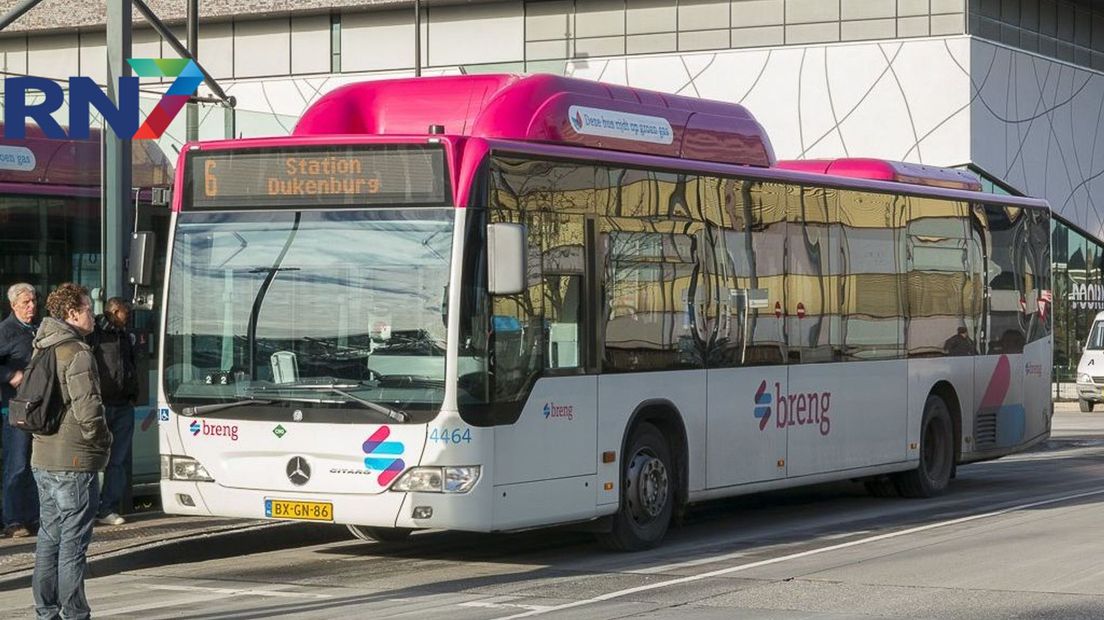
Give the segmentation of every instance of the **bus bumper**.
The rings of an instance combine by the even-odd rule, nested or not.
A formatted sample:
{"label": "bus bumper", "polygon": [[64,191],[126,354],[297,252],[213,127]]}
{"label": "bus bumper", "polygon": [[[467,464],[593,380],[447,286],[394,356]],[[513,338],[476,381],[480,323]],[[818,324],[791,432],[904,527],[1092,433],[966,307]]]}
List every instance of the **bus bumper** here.
{"label": "bus bumper", "polygon": [[[434,528],[480,532],[491,531],[492,523],[490,485],[481,480],[470,492],[462,494],[386,492],[375,494],[347,494],[331,495],[307,493],[277,492],[221,487],[214,483],[167,480],[161,481],[162,506],[165,513],[201,516],[220,516],[268,520],[295,520],[389,528]],[[273,501],[313,506],[320,504],[330,506],[330,512],[285,518],[272,515]]]}

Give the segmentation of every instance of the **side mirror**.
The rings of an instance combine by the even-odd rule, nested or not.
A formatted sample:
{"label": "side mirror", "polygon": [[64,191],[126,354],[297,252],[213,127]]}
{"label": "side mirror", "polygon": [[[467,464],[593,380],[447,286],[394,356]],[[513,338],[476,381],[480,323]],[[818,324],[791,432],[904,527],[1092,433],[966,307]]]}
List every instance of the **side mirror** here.
{"label": "side mirror", "polygon": [[129,277],[129,284],[137,286],[150,286],[152,276],[154,252],[154,232],[133,232],[131,238],[128,263]]}
{"label": "side mirror", "polygon": [[487,245],[488,291],[494,295],[507,295],[520,293],[526,289],[526,259],[527,255],[526,242],[526,230],[524,225],[504,223],[488,224]]}

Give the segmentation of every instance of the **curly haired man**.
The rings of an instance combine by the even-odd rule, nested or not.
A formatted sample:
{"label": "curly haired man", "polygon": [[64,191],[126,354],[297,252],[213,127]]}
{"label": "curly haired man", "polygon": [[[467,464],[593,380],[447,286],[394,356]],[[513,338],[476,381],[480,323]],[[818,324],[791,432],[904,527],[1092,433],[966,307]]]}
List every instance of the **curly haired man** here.
{"label": "curly haired man", "polygon": [[108,460],[111,438],[105,419],[95,358],[83,338],[93,331],[94,317],[87,289],[72,283],[64,283],[48,296],[46,306],[50,316],[44,319],[34,339],[35,355],[56,354],[57,375],[64,407],[58,432],[52,435],[34,435],[31,464],[39,495],[40,515],[32,588],[37,618],[91,618],[91,613],[84,589],[86,555],[99,503],[98,472],[103,470]]}

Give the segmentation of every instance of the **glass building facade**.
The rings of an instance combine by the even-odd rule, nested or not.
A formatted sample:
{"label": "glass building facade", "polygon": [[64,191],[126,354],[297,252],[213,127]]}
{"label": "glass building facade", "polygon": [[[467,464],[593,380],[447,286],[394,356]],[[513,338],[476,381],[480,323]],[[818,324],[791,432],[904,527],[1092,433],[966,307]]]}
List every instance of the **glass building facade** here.
{"label": "glass building facade", "polygon": [[1065,383],[1074,381],[1081,348],[1085,342],[1094,317],[1099,312],[1104,311],[1104,281],[1102,277],[1102,261],[1104,257],[1104,245],[1090,235],[1055,217],[1052,221],[1052,270],[1054,285],[1053,295],[1054,365],[1055,381]]}

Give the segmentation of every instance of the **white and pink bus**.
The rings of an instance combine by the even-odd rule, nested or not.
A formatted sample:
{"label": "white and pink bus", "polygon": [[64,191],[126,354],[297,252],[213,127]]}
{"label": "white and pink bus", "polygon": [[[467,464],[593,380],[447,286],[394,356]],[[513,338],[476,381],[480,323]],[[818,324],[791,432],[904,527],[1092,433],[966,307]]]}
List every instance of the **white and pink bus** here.
{"label": "white and pink bus", "polygon": [[304,114],[292,137],[201,143],[186,147],[177,174],[164,310],[160,416],[163,507],[170,513],[346,523],[356,536],[396,540],[421,527],[492,532],[587,521],[615,549],[656,546],[683,505],[714,498],[842,479],[862,479],[875,495],[931,496],[945,490],[958,465],[1020,451],[1049,436],[1051,360],[1049,210],[1043,201],[980,193],[977,180],[967,172],[871,159],[778,162],[760,125],[739,105],[553,76],[480,75],[371,82],[344,87],[321,98]]}

